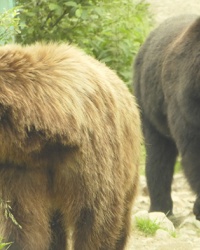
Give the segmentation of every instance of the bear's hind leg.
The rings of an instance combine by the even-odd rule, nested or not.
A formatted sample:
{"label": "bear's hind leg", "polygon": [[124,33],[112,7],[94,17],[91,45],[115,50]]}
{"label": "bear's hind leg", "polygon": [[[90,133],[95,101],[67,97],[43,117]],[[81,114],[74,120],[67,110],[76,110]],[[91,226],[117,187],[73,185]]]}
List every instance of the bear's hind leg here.
{"label": "bear's hind leg", "polygon": [[41,250],[49,250],[50,238],[50,233],[48,215],[44,213],[40,210],[40,206],[38,204],[34,207],[30,208],[26,208],[26,204],[19,205],[17,204],[12,206],[12,210],[14,218],[18,222],[18,226],[9,218],[5,219],[5,225],[4,223],[5,231],[5,237],[7,242],[14,242],[9,249],[12,250],[36,250],[34,249]]}
{"label": "bear's hind leg", "polygon": [[67,233],[65,228],[65,224],[64,221],[63,216],[60,211],[56,211],[53,215],[52,217],[51,226],[51,232],[52,236],[50,250],[64,250],[68,249],[67,246]]}
{"label": "bear's hind leg", "polygon": [[146,152],[147,156],[146,157],[146,172],[147,184],[149,192],[151,205],[150,206],[150,211],[158,211],[163,212],[168,215],[173,215],[173,204],[171,196],[171,186],[173,177],[174,167],[176,159],[178,152],[175,143],[171,139],[164,136],[160,134],[157,130],[153,128],[151,124],[145,121],[144,126],[144,132]]}
{"label": "bear's hind leg", "polygon": [[[73,237],[74,245],[74,250],[109,250],[125,250],[126,238],[127,240],[126,229],[122,230],[123,224],[123,208],[120,204],[120,206],[114,206],[111,208],[107,207],[107,211],[102,212],[98,213],[97,209],[95,212],[89,209],[82,209],[80,216],[76,223]],[[124,235],[121,235],[122,231],[124,232]]]}
{"label": "bear's hind leg", "polygon": [[132,205],[130,208],[130,206],[126,208],[125,209],[123,221],[123,224],[119,234],[119,237],[116,242],[114,250],[120,250],[125,249],[126,244],[127,242],[130,231],[131,221],[131,217]]}
{"label": "bear's hind leg", "polygon": [[132,186],[128,191],[126,195],[124,204],[124,209],[123,224],[119,235],[119,239],[117,241],[116,245],[115,250],[120,250],[125,248],[130,232],[131,224],[131,219],[132,207],[135,197],[136,199],[137,191],[138,175],[134,175],[136,176],[132,179]]}
{"label": "bear's hind leg", "polygon": [[49,250],[50,242],[51,241],[50,220],[49,212],[51,206],[50,197],[47,190],[47,184],[45,174],[40,170],[30,171],[25,168],[20,168],[16,170],[15,166],[10,167],[5,170],[1,168],[0,183],[0,191],[2,202],[0,212],[0,233],[7,243],[8,241],[14,242],[9,249],[12,250]]}
{"label": "bear's hind leg", "polygon": [[190,138],[188,134],[187,141],[189,142],[182,153],[182,163],[183,169],[190,186],[197,196],[196,201],[195,200],[193,211],[196,217],[196,219],[200,220],[200,161],[199,152],[200,146],[199,139],[198,135],[194,136],[191,133]]}

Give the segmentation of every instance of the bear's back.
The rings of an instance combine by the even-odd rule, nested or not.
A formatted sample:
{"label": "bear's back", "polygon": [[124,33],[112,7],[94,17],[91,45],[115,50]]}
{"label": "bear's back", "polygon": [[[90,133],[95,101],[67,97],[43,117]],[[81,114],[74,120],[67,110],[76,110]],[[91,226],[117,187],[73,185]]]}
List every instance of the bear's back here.
{"label": "bear's back", "polygon": [[170,135],[168,128],[166,114],[166,108],[162,82],[163,65],[168,49],[171,45],[179,36],[198,16],[192,15],[184,16],[186,15],[168,19],[150,33],[150,35],[142,46],[135,60],[134,69],[134,81],[133,81],[135,93],[139,104],[145,114],[153,125],[162,133],[166,135]]}

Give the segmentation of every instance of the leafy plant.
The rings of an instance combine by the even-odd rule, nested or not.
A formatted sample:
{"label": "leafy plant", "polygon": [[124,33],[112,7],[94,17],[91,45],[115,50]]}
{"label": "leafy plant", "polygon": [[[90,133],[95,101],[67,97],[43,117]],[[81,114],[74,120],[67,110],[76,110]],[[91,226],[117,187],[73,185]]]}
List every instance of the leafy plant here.
{"label": "leafy plant", "polygon": [[170,233],[171,237],[176,238],[178,237],[177,232],[175,231],[171,231]]}
{"label": "leafy plant", "polygon": [[155,235],[156,231],[161,228],[159,224],[155,221],[153,221],[147,218],[136,218],[136,227],[139,231],[143,232],[146,236],[151,236]]}
{"label": "leafy plant", "polygon": [[0,250],[3,249],[7,249],[5,250],[9,249],[9,248],[11,245],[11,243],[5,243],[1,242],[4,240],[0,239]]}
{"label": "leafy plant", "polygon": [[177,236],[177,232],[175,231],[170,231],[165,228],[163,228],[160,224],[160,223],[155,220],[152,220],[148,218],[138,217],[137,218],[136,216],[135,221],[136,228],[146,236],[154,236],[157,230],[160,229],[161,229],[168,232],[171,237],[176,238]]}
{"label": "leafy plant", "polygon": [[20,228],[22,228],[21,225],[19,225],[14,216],[12,213],[12,209],[9,203],[10,203],[9,201],[5,201],[1,199],[0,200],[0,210],[1,208],[4,212],[4,215],[6,219],[10,218],[14,224],[18,226]]}
{"label": "leafy plant", "polygon": [[[11,220],[14,224],[20,228],[23,228],[18,223],[14,217],[12,213],[12,209],[8,201],[3,201],[5,200],[0,199],[0,208],[4,213],[4,217],[7,219],[11,219]],[[10,245],[11,247],[12,242],[4,243],[2,238],[0,238],[0,250],[3,249],[9,249]]]}
{"label": "leafy plant", "polygon": [[0,43],[3,44],[12,42],[14,40],[14,36],[18,33],[20,33],[19,26],[19,9],[16,7],[3,12],[4,13],[0,13]]}
{"label": "leafy plant", "polygon": [[132,73],[132,65],[133,57],[144,40],[151,26],[151,19],[148,10],[148,4],[141,0],[115,0],[111,1],[105,0],[77,0],[71,1],[67,0],[31,0],[27,2],[26,0],[17,0],[16,4],[23,5],[23,9],[20,15],[20,28],[21,34],[17,36],[17,42],[25,44],[43,40],[48,41],[67,41],[70,43],[74,43],[84,49],[87,53],[91,54],[98,59],[104,62],[118,73],[126,82],[130,81]]}
{"label": "leafy plant", "polygon": [[175,165],[175,173],[181,172],[182,170],[181,160],[179,156],[178,158]]}

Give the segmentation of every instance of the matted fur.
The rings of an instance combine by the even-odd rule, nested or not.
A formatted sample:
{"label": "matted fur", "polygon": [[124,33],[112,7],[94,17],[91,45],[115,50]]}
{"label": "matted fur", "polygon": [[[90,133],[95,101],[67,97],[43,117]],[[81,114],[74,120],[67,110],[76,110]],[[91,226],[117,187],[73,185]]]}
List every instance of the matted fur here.
{"label": "matted fur", "polygon": [[120,250],[124,249],[130,225],[130,211],[136,194],[138,181],[138,169],[140,146],[140,124],[138,112],[134,99],[122,81],[109,69],[105,66],[76,48],[65,44],[36,44],[31,46],[8,45],[0,48],[0,197],[12,207],[12,213],[21,227],[17,226],[10,218],[6,219],[2,207],[0,217],[0,234],[7,240],[15,241],[10,249],[19,250],[67,250],[67,239],[72,228],[72,234],[73,250]]}

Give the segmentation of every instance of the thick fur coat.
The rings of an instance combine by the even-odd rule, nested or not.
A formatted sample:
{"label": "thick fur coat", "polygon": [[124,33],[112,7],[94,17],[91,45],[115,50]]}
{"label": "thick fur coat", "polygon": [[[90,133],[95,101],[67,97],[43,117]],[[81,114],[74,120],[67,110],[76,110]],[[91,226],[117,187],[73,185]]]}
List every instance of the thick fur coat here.
{"label": "thick fur coat", "polygon": [[173,211],[173,205],[171,195],[171,186],[175,162],[178,154],[181,156],[183,168],[190,186],[197,195],[197,199],[194,205],[194,213],[197,219],[200,219],[200,118],[200,18],[197,16],[185,16],[185,15],[167,20],[151,33],[137,55],[135,65],[134,88],[140,107],[147,152],[146,169],[147,180],[151,201],[150,211],[161,211],[171,215]]}
{"label": "thick fur coat", "polygon": [[[72,232],[73,250],[122,250],[125,246],[130,226],[130,212],[136,194],[138,182],[138,169],[140,150],[140,121],[137,107],[134,99],[123,82],[107,67],[75,47],[64,44],[36,44],[31,46],[8,45],[0,48],[0,195],[2,202],[0,217],[0,234],[5,240],[14,242],[10,249],[17,250],[67,250],[69,236]],[[6,218],[5,213],[9,203],[10,211],[19,225],[15,224],[12,219]]]}

